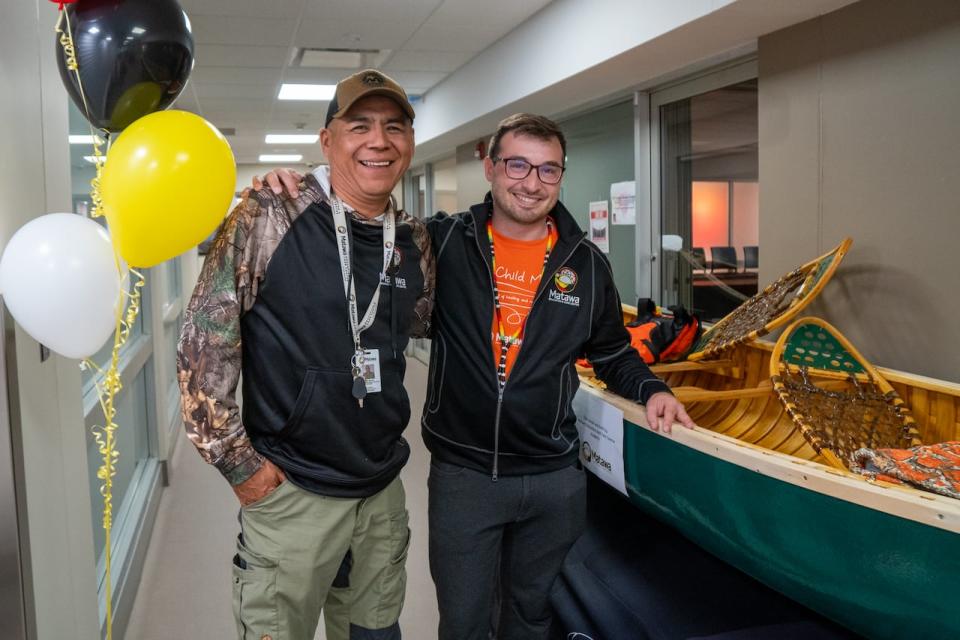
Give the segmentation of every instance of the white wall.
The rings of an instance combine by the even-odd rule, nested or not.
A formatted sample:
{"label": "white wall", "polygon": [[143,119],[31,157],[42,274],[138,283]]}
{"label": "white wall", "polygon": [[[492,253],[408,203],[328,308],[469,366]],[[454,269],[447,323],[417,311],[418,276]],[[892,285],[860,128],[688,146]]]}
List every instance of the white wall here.
{"label": "white wall", "polygon": [[553,117],[582,110],[590,105],[629,95],[632,89],[731,51],[742,55],[744,47],[752,49],[759,36],[833,10],[854,0],[686,0],[677,3],[658,0],[556,0],[427,92],[417,110],[417,161],[426,162],[491,130],[505,116],[523,110]]}
{"label": "white wall", "polygon": [[482,161],[473,156],[477,141],[482,139],[486,143],[490,135],[480,137],[476,140],[460,146],[456,148],[457,204],[456,211],[464,211],[474,204],[482,202],[485,195],[491,187],[485,178]]}

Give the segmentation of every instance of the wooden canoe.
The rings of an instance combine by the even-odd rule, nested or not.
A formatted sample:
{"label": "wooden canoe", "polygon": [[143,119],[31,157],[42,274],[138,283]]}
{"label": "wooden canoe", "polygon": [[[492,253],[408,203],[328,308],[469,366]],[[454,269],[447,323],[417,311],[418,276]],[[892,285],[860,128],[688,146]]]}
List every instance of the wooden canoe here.
{"label": "wooden canoe", "polygon": [[[581,372],[585,392],[598,394],[624,411],[624,462],[629,501],[671,525],[705,549],[780,592],[869,638],[960,638],[960,500],[873,480],[833,467],[807,442],[773,391],[769,372],[773,343],[757,341],[736,345],[717,360],[675,363],[653,367],[685,403],[698,428],[689,431],[677,425],[669,435],[649,430],[641,407],[600,389],[585,370]],[[960,440],[960,385],[887,369],[877,369],[911,408],[923,443]],[[625,307],[625,320],[631,319],[631,309]]]}

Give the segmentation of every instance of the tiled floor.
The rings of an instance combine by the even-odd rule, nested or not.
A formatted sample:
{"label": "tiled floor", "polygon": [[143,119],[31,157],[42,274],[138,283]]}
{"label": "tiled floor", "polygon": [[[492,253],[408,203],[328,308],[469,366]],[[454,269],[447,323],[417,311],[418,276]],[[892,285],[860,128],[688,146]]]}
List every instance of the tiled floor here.
{"label": "tiled floor", "polygon": [[[232,492],[216,471],[205,465],[184,437],[171,461],[171,484],[163,494],[140,585],[126,635],[129,640],[181,640],[187,638],[228,640],[236,637],[231,606],[231,561],[237,529],[237,502]],[[412,410],[410,425],[405,434],[411,446],[411,457],[402,474],[406,490],[412,537],[407,565],[408,579],[406,602],[400,623],[406,640],[429,640],[436,637],[438,616],[434,588],[429,575],[427,548],[427,497],[426,482],[430,458],[423,445],[419,432],[420,414],[426,388],[426,366],[408,358],[407,384]],[[321,625],[316,639],[324,639]]]}

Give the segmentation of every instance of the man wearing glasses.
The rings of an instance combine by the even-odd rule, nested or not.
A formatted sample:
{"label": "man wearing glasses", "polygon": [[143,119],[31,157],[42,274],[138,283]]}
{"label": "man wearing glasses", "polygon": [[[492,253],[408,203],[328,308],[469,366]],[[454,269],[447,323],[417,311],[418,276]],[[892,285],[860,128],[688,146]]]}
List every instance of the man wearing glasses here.
{"label": "man wearing glasses", "polygon": [[[429,483],[429,562],[438,595],[441,640],[532,640],[550,637],[552,618],[547,595],[569,549],[585,528],[586,479],[578,462],[579,440],[571,403],[579,385],[574,361],[585,354],[610,390],[645,404],[650,426],[669,431],[675,419],[690,428],[694,425],[665,383],[654,376],[630,344],[609,262],[584,234],[558,198],[564,170],[566,141],[557,124],[540,116],[519,113],[503,120],[492,138],[483,171],[492,188],[484,202],[454,216],[437,216],[428,223],[437,262],[429,383],[422,422],[424,440],[432,455]],[[282,185],[296,196],[297,175],[281,170],[266,180],[278,192]]]}
{"label": "man wearing glasses", "polygon": [[492,190],[484,202],[461,214],[430,222],[438,262],[430,376],[422,423],[424,440],[432,454],[429,482],[430,562],[439,600],[441,640],[486,639],[491,628],[499,640],[549,638],[551,617],[547,594],[569,549],[585,528],[586,479],[578,462],[579,440],[571,404],[579,383],[574,360],[585,354],[611,391],[645,404],[650,425],[669,430],[675,418],[689,428],[694,425],[665,383],[654,376],[630,344],[608,260],[584,235],[558,198],[564,170],[565,138],[555,123],[540,116],[519,113],[500,122],[483,167]]}

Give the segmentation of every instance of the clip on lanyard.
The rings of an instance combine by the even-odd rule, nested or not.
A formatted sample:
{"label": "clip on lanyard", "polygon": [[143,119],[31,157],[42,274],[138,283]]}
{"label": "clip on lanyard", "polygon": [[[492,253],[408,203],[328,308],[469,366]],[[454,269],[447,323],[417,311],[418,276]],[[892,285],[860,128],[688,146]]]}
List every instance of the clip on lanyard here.
{"label": "clip on lanyard", "polygon": [[334,197],[330,199],[333,214],[345,296],[349,307],[349,324],[354,343],[355,350],[351,360],[351,370],[353,378],[352,394],[357,400],[361,409],[367,392],[363,369],[365,355],[360,340],[361,334],[373,324],[378,306],[382,277],[387,271],[392,259],[396,231],[395,224],[395,213],[391,210],[384,213],[383,232],[383,248],[384,260],[381,276],[366,311],[361,320],[359,316],[351,260],[350,239],[345,208],[340,198]]}

